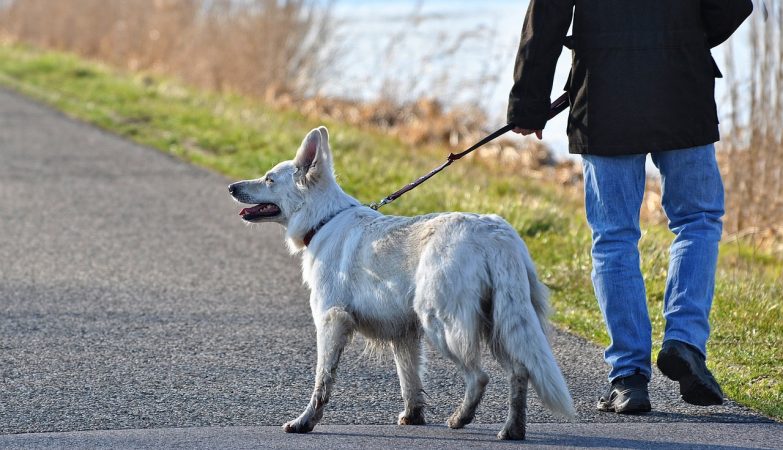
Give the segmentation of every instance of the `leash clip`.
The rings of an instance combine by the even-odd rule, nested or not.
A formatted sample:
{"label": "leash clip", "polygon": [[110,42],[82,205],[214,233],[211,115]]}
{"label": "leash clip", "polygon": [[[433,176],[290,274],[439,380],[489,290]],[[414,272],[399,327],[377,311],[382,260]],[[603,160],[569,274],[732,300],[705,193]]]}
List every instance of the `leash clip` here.
{"label": "leash clip", "polygon": [[391,203],[390,202],[389,197],[385,198],[380,202],[372,202],[369,204],[367,206],[376,211],[383,206],[389,203]]}

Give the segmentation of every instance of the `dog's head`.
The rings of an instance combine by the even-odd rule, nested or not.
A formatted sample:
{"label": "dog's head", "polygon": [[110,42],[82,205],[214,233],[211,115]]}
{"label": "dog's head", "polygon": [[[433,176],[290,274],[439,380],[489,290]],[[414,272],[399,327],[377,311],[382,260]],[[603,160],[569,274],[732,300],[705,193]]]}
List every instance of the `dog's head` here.
{"label": "dog's head", "polygon": [[292,219],[306,204],[309,198],[318,197],[317,193],[328,190],[331,185],[335,185],[328,131],[324,126],[309,132],[303,141],[294,160],[280,163],[270,170],[262,178],[237,182],[229,185],[229,192],[238,202],[254,206],[242,209],[240,215],[244,221],[253,223],[262,222],[275,222],[287,226]]}

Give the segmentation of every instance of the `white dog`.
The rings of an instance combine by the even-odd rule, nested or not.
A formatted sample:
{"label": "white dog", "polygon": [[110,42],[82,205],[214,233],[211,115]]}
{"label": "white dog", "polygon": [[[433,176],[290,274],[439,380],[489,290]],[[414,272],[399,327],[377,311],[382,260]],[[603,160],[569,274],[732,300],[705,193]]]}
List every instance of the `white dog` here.
{"label": "white dog", "polygon": [[237,182],[228,187],[230,192],[240,203],[256,205],[239,212],[247,222],[278,222],[286,228],[286,241],[292,253],[302,254],[303,280],[311,290],[310,305],[317,332],[317,362],[315,386],[310,402],[301,415],[283,426],[286,432],[309,433],[321,419],[331,392],[340,356],[354,332],[392,346],[405,406],[398,420],[401,425],[424,425],[424,402],[420,367],[422,363],[421,336],[426,335],[431,343],[464,373],[466,387],[464,400],[446,423],[452,428],[460,428],[471,422],[489,378],[481,369],[480,344],[484,340],[511,380],[508,420],[497,436],[501,439],[524,439],[528,379],[548,408],[569,418],[575,415],[572,399],[547,341],[547,288],[537,280],[536,271],[525,244],[511,226],[498,216],[461,213],[434,214],[415,217],[385,216],[344,193],[335,181],[327,130],[323,127],[310,131],[293,160],[280,163],[259,179]]}

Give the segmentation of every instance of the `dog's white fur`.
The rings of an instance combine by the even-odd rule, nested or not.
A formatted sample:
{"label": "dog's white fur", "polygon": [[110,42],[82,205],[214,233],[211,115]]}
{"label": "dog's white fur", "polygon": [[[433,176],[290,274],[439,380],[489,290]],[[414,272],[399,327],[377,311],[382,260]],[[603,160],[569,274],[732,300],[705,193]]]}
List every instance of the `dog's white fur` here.
{"label": "dog's white fur", "polygon": [[[233,184],[230,191],[239,202],[251,204],[272,203],[280,207],[280,214],[261,221],[275,221],[286,227],[286,240],[291,252],[301,254],[304,281],[311,290],[310,304],[317,331],[317,363],[315,388],[306,410],[297,418],[283,425],[286,432],[310,432],[321,418],[331,392],[340,355],[354,331],[370,339],[390,343],[397,366],[405,409],[399,416],[399,424],[424,424],[424,401],[420,368],[422,364],[421,335],[426,335],[431,343],[464,373],[466,388],[464,400],[448,421],[449,427],[460,428],[471,422],[488,380],[480,361],[480,342],[485,341],[510,378],[509,416],[498,437],[502,439],[524,439],[528,378],[548,409],[570,418],[576,414],[568,390],[546,338],[548,290],[537,278],[535,268],[524,242],[507,222],[495,215],[448,213],[409,217],[386,216],[362,205],[344,192],[335,181],[327,130],[323,126],[308,133],[294,160],[279,163],[262,178]],[[305,235],[325,221],[308,246],[303,243]]]}

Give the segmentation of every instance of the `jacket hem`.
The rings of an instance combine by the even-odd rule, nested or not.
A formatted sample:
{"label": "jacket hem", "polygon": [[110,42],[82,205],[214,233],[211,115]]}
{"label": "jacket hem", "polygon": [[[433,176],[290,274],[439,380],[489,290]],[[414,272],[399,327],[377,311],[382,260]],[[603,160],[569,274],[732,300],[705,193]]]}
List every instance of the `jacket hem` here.
{"label": "jacket hem", "polygon": [[635,145],[631,144],[623,145],[602,145],[575,143],[569,143],[569,154],[585,154],[603,156],[615,156],[652,153],[652,152],[667,151],[684,149],[711,144],[720,141],[719,131],[714,133],[700,138],[696,138],[689,140],[681,140],[664,142],[650,143]]}

